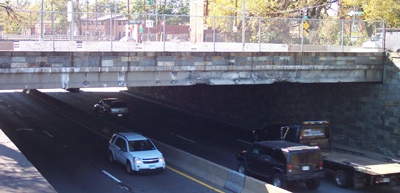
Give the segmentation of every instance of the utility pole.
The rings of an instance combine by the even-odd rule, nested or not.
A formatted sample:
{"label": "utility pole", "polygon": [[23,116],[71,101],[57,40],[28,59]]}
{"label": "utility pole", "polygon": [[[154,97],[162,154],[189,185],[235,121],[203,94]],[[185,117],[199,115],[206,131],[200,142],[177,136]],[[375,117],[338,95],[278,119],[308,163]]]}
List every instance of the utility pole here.
{"label": "utility pole", "polygon": [[[237,30],[237,0],[235,0],[235,26]],[[234,36],[234,41],[236,44],[237,40],[237,32],[238,31],[234,32],[235,38]]]}
{"label": "utility pole", "polygon": [[243,13],[242,26],[242,51],[246,50],[245,49],[245,0],[243,0],[242,7],[243,7],[243,11],[242,15]]}
{"label": "utility pole", "polygon": [[96,14],[96,35],[98,33],[97,28],[97,0],[95,1],[96,7],[96,12],[95,10]]}

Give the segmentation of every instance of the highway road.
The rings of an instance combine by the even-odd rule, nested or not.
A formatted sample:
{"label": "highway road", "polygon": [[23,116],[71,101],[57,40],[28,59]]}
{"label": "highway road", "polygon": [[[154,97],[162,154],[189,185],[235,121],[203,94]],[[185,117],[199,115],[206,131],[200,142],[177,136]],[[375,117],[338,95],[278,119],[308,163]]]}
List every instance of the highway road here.
{"label": "highway road", "polygon": [[[80,192],[84,193],[93,192],[145,192],[155,193],[164,192],[217,192],[219,188],[226,192],[230,192],[214,185],[203,179],[196,179],[195,175],[187,174],[196,180],[192,180],[175,171],[186,173],[177,167],[170,165],[163,173],[141,174],[128,175],[122,165],[113,165],[107,162],[107,150],[108,140],[111,134],[97,132],[95,127],[113,127],[121,131],[129,129],[111,123],[103,122],[102,117],[94,117],[99,122],[87,121],[80,121],[75,117],[64,114],[63,111],[74,110],[70,108],[61,110],[53,109],[22,93],[1,93],[0,98],[0,127],[28,159],[59,193]],[[206,186],[198,182],[205,182]],[[217,191],[211,189],[217,187]]]}
{"label": "highway road", "polygon": [[[109,171],[133,191],[137,191],[141,188],[152,191],[157,191],[151,188],[160,188],[158,192],[203,192],[210,191],[209,189],[199,190],[202,186],[190,181],[179,182],[185,189],[181,188],[177,191],[173,191],[175,186],[169,180],[184,178],[167,169],[163,174],[127,176],[122,167],[112,166],[106,162],[106,145],[104,137],[94,134],[80,123],[69,120],[64,116],[53,111],[25,95],[20,93],[0,94],[0,107],[9,111],[1,111],[1,116],[12,120],[6,121],[17,125],[10,125],[11,140],[15,138],[22,143],[38,143],[26,148],[28,152],[37,149],[48,152],[41,156],[36,156],[30,153],[37,161],[31,161],[39,170],[43,169],[48,172],[42,172],[45,177],[55,188],[66,186],[62,179],[69,179],[70,183],[77,183],[72,186],[84,191],[88,184],[95,184],[99,181],[100,186],[106,186],[102,191],[112,187],[118,189],[118,185],[103,174],[102,170]],[[65,102],[72,107],[65,109],[60,109],[56,111],[76,111],[76,120],[82,120],[86,118],[91,122],[92,127],[105,132],[112,127],[132,130],[190,153],[224,166],[236,171],[237,163],[234,155],[241,150],[248,148],[250,144],[250,133],[242,129],[206,118],[197,116],[191,112],[169,106],[140,97],[128,92],[113,93],[95,92],[85,92],[81,91],[76,93],[70,92],[64,92],[46,93],[50,96]],[[126,101],[130,109],[130,115],[128,120],[106,120],[102,117],[95,117],[93,111],[93,104],[106,97],[117,97]],[[305,192],[334,193],[338,192],[351,193],[361,192],[370,193],[386,192],[390,193],[399,192],[400,188],[376,187],[368,187],[364,189],[341,189],[335,186],[329,174],[323,180],[319,189],[312,191],[308,190],[303,183],[291,184],[289,191],[301,193]],[[49,161],[44,158],[56,159],[64,164],[68,164],[72,171],[62,168],[58,164],[51,166],[47,165]],[[83,183],[78,182],[70,176],[79,175],[83,166]],[[154,180],[160,183],[158,187],[154,187]],[[58,140],[49,137],[44,130],[50,134]],[[49,144],[52,140],[55,144]],[[54,158],[59,156],[61,160]],[[143,180],[140,184],[137,180]],[[35,130],[30,132],[29,128]]]}

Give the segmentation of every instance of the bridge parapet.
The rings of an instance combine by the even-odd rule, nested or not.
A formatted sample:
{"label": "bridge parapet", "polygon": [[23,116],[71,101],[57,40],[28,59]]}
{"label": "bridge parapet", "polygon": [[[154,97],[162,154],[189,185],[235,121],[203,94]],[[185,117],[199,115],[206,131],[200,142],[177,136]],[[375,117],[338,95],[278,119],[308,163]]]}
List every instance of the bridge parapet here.
{"label": "bridge parapet", "polygon": [[382,75],[384,59],[384,53],[330,53],[324,52],[320,53],[306,52],[143,52],[0,52],[0,89],[33,88],[70,88],[93,87],[130,86],[166,86],[202,84],[226,85],[233,84],[270,84],[276,82],[325,83],[346,82],[382,82]]}

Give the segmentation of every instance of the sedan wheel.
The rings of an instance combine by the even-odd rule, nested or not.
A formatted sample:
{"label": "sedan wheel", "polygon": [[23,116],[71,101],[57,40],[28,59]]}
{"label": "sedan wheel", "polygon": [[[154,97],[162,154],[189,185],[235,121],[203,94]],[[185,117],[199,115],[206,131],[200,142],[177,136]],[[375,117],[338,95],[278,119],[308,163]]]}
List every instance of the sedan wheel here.
{"label": "sedan wheel", "polygon": [[131,165],[129,161],[127,161],[126,164],[126,170],[128,174],[132,174],[133,172]]}
{"label": "sedan wheel", "polygon": [[108,159],[111,164],[114,164],[115,162],[114,156],[113,155],[111,151],[109,153]]}

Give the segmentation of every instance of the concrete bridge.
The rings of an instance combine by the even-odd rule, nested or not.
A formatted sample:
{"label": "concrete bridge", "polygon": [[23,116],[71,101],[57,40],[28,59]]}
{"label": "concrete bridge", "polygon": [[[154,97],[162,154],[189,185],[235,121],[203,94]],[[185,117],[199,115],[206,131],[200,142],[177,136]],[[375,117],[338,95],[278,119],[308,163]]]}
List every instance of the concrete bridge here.
{"label": "concrete bridge", "polygon": [[260,84],[271,84],[275,82],[320,83],[359,82],[382,82],[385,56],[383,52],[374,53],[312,52],[104,52],[26,51],[5,51],[0,53],[0,89],[78,88],[89,87],[109,87],[168,86],[204,84],[215,85]]}

